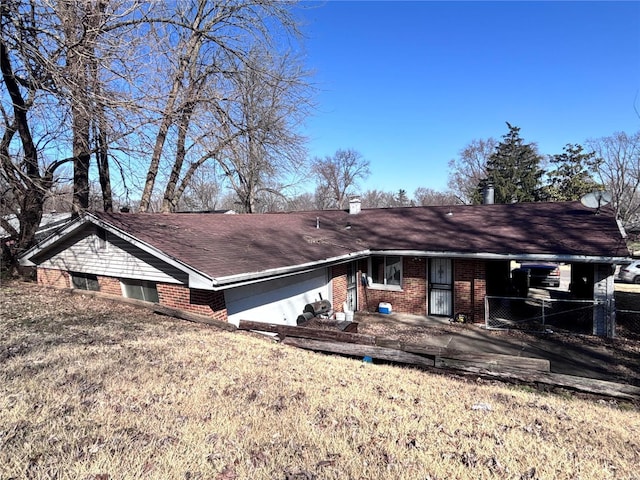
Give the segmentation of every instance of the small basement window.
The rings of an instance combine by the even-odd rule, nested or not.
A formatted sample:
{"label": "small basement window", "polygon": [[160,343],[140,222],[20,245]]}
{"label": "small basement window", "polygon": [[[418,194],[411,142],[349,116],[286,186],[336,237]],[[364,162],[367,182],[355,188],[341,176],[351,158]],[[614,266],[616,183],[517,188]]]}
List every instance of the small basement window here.
{"label": "small basement window", "polygon": [[149,302],[159,303],[159,298],[156,285],[156,283],[142,280],[132,280],[129,279],[125,280],[121,280],[123,295],[127,298],[132,298]]}
{"label": "small basement window", "polygon": [[79,273],[75,272],[71,272],[70,275],[71,276],[72,288],[82,290],[99,291],[99,285],[98,280],[96,275],[92,274]]}
{"label": "small basement window", "polygon": [[371,280],[372,286],[382,286],[401,287],[402,283],[402,257],[398,256],[373,256],[370,260],[370,264]]}

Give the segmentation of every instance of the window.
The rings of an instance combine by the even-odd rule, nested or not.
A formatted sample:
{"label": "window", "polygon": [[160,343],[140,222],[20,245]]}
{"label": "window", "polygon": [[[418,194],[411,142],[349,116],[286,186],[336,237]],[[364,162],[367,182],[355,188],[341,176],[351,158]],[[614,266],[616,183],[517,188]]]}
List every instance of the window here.
{"label": "window", "polygon": [[370,260],[370,268],[372,284],[389,286],[400,287],[402,283],[402,257],[398,256],[373,256]]}
{"label": "window", "polygon": [[155,282],[151,282],[139,280],[121,280],[123,295],[128,298],[132,298],[149,302],[159,303],[159,298]]}
{"label": "window", "polygon": [[95,245],[96,249],[101,250],[106,250],[108,245],[107,240],[107,234],[106,230],[101,227],[98,227],[96,233],[96,238]]}
{"label": "window", "polygon": [[71,272],[70,274],[71,276],[72,288],[82,290],[99,291],[99,285],[98,280],[96,275],[90,274]]}

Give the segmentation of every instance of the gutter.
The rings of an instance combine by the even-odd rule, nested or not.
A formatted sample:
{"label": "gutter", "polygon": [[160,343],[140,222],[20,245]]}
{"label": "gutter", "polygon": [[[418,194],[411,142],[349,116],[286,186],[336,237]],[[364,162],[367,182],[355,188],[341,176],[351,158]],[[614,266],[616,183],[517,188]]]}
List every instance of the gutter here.
{"label": "gutter", "polygon": [[280,278],[302,273],[306,273],[314,270],[318,267],[338,264],[366,257],[372,253],[368,250],[362,250],[364,251],[354,252],[348,254],[317,261],[291,266],[271,269],[258,272],[245,273],[216,278],[213,279],[213,290],[216,291],[249,284],[254,283],[263,279],[271,279]]}
{"label": "gutter", "polygon": [[372,250],[368,253],[372,255],[386,255],[409,256],[432,258],[456,258],[490,260],[528,260],[537,261],[562,262],[567,263],[571,262],[588,263],[602,263],[609,264],[626,263],[630,261],[630,257],[612,256],[570,255],[566,254],[519,254],[511,253],[507,254],[489,253],[467,253],[440,251],[402,250]]}

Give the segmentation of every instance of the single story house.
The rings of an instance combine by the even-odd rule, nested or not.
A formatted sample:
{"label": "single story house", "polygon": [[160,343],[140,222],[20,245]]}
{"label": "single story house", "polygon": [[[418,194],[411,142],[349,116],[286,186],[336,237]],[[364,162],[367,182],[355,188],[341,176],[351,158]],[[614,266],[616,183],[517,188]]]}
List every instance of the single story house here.
{"label": "single story house", "polygon": [[565,262],[572,265],[572,283],[582,282],[581,296],[611,305],[594,323],[594,334],[612,335],[616,317],[613,302],[613,266],[629,258],[623,232],[611,209],[592,210],[577,202],[497,204],[484,205],[361,209],[359,202],[353,201],[348,212],[341,210],[229,215],[188,213],[172,214],[85,213],[23,254],[21,264],[35,266],[40,285],[91,290],[154,302],[236,324],[240,319],[293,325],[307,303],[329,299],[336,310],[375,311],[381,302],[391,304],[394,312],[451,317],[460,311],[476,323],[484,320],[485,295],[504,295],[508,288],[511,260]]}

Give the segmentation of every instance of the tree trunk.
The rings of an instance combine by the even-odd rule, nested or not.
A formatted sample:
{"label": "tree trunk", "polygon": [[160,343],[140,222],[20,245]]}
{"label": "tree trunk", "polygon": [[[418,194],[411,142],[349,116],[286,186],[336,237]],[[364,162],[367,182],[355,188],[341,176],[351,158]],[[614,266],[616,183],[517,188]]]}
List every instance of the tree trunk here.
{"label": "tree trunk", "polygon": [[178,203],[178,198],[176,198],[176,189],[179,178],[186,155],[186,135],[189,128],[192,111],[192,106],[187,105],[184,110],[179,122],[178,129],[178,135],[176,156],[172,170],[164,193],[163,202],[161,209],[161,213],[169,213],[176,211]]}
{"label": "tree trunk", "polygon": [[156,139],[152,156],[147,174],[146,180],[139,207],[139,212],[146,212],[149,207],[167,135],[171,126],[174,122],[174,118],[175,108],[180,90],[183,86],[183,82],[188,70],[196,64],[202,43],[202,38],[201,34],[198,30],[203,19],[203,12],[207,2],[201,1],[198,4],[198,9],[192,25],[193,33],[185,45],[185,53],[181,55],[173,79],[173,83],[162,116],[162,121]]}
{"label": "tree trunk", "polygon": [[100,127],[97,135],[98,145],[96,154],[99,177],[102,194],[103,211],[107,212],[113,212],[113,203],[108,156],[107,136],[103,127]]}

